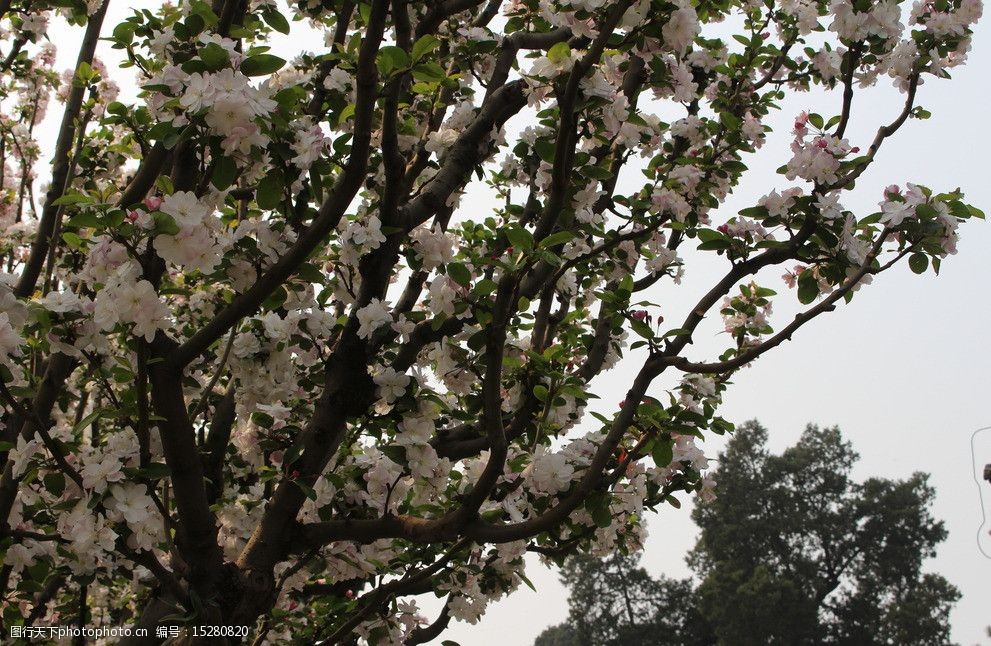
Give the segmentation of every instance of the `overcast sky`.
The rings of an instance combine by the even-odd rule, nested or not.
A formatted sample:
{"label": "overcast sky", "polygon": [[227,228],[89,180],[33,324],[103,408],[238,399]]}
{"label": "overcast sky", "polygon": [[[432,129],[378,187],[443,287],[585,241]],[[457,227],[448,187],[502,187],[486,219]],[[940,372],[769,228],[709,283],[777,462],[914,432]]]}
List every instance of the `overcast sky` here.
{"label": "overcast sky", "polygon": [[[905,265],[879,276],[847,305],[810,323],[786,343],[738,374],[726,394],[720,414],[737,423],[756,417],[770,430],[770,448],[777,453],[796,441],[807,423],[839,426],[861,456],[854,476],[904,478],[919,470],[930,473],[937,492],[935,515],[945,521],[950,536],[927,567],[957,585],[963,594],[952,615],[953,638],[962,645],[991,644],[984,630],[991,622],[991,561],[980,554],[977,542],[981,514],[970,451],[971,433],[990,424],[988,367],[991,363],[988,322],[991,317],[991,224],[975,221],[962,226],[959,253],[945,260],[940,276],[915,276]],[[962,187],[969,202],[991,213],[991,182],[988,159],[991,140],[986,120],[991,100],[991,28],[978,26],[970,61],[948,81],[928,80],[919,90],[917,101],[934,115],[927,121],[910,120],[883,148],[877,160],[843,204],[861,216],[876,211],[882,188],[888,184],[923,183],[939,191]],[[567,594],[554,573],[533,560],[528,573],[538,592],[524,588],[490,608],[478,625],[454,624],[444,637],[468,646],[527,645],[546,627],[564,620],[567,613]],[[789,158],[787,132],[796,113],[808,108],[829,116],[839,112],[839,95],[817,92],[791,95],[769,122],[777,131],[755,158],[747,160],[752,170],[713,221],[720,222],[772,189],[793,186],[773,171]],[[652,574],[679,577],[689,574],[683,558],[697,536],[686,505],[680,511],[670,508],[648,518],[649,535],[643,563]],[[856,95],[848,136],[852,144],[866,148],[880,123],[890,121],[900,108],[900,95],[883,79],[879,90]],[[689,264],[683,286],[650,294],[668,321],[681,321],[686,311],[725,269],[721,266],[700,267]],[[783,285],[780,267],[759,279],[781,293],[773,320],[779,328],[792,317],[797,300]],[[622,399],[629,373],[622,365],[597,380],[604,408]],[[714,321],[694,337],[693,358],[713,358],[726,346]],[[60,48],[59,62],[68,68],[74,58],[64,25],[53,21],[51,38]],[[317,51],[321,44],[299,36],[295,28],[293,38],[276,43],[274,52],[290,58],[300,44]],[[151,2],[111,2],[105,33],[132,7],[159,5]],[[991,430],[977,437],[977,465],[991,462]],[[487,205],[483,193],[471,193],[462,205],[476,210]],[[712,436],[703,443],[707,454],[715,457],[724,442]],[[103,42],[98,53],[109,62],[117,59]],[[987,526],[981,534],[986,553],[991,553]],[[985,502],[991,502],[991,491],[985,482]],[[54,125],[42,139],[54,138]]]}

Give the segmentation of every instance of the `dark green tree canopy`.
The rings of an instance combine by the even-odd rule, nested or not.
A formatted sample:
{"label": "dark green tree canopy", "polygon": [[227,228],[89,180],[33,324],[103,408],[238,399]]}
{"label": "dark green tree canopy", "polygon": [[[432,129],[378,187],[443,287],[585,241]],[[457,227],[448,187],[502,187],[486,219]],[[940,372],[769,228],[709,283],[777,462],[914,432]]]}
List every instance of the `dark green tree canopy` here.
{"label": "dark green tree canopy", "polygon": [[632,556],[617,555],[605,561],[590,559],[572,560],[562,579],[571,589],[569,621],[540,635],[536,646],[579,645],[754,644],[920,645],[946,644],[949,640],[948,613],[960,594],[944,577],[922,572],[923,563],[947,535],[942,523],[930,514],[935,494],[926,474],[916,473],[904,480],[873,478],[857,483],[850,474],[859,457],[837,428],[807,427],[797,443],[777,456],[767,451],[767,431],[754,420],[739,427],[728,445],[715,472],[719,495],[712,503],[696,507],[692,517],[702,531],[688,558],[695,580],[653,579]]}
{"label": "dark green tree canopy", "polygon": [[613,645],[620,646],[686,645],[685,636],[698,634],[703,628],[693,606],[685,602],[693,593],[691,581],[666,578],[655,579],[643,568],[638,566],[638,556],[617,554],[605,561],[586,556],[571,558],[562,570],[562,580],[571,590],[569,601],[571,611],[567,622],[549,629],[538,637],[536,646]]}

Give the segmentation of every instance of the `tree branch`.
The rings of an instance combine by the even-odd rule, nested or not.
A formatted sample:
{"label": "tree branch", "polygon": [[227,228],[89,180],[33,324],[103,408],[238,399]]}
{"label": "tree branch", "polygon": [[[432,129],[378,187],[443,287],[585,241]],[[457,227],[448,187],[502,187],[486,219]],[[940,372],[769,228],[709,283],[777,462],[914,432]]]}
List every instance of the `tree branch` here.
{"label": "tree branch", "polygon": [[[59,208],[55,203],[64,193],[71,180],[69,173],[72,147],[75,136],[76,122],[79,117],[86,88],[83,84],[73,85],[67,98],[54,153],[50,186],[46,196],[42,214],[29,256],[14,291],[15,296],[26,299],[33,293],[49,250]],[[89,17],[78,55],[75,70],[79,69],[80,65],[92,63],[109,0],[105,0],[96,12]]]}

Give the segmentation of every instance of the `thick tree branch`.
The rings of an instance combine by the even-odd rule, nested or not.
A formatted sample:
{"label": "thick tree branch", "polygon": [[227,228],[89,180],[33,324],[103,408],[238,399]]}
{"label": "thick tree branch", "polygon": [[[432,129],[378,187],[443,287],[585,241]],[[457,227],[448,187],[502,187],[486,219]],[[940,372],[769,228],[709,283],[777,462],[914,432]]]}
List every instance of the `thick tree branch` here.
{"label": "thick tree branch", "polygon": [[186,575],[191,585],[205,597],[210,596],[219,580],[223,557],[217,539],[217,520],[210,508],[206,492],[202,465],[196,443],[195,432],[188,416],[179,373],[166,359],[175,349],[175,345],[160,333],[152,344],[148,372],[154,409],[157,416],[161,418],[158,425],[166,462],[170,469],[172,486],[180,520],[178,542],[183,557],[191,569]]}
{"label": "thick tree branch", "polygon": [[[86,88],[84,84],[73,84],[66,101],[53,158],[51,181],[31,251],[14,291],[18,297],[27,298],[33,293],[49,250],[59,208],[55,203],[64,193],[71,180],[69,176],[72,146]],[[105,0],[98,10],[89,17],[77,59],[76,70],[82,65],[92,63],[109,0]]]}
{"label": "thick tree branch", "polygon": [[284,255],[255,283],[246,291],[238,295],[205,326],[179,347],[169,361],[176,366],[185,366],[198,356],[242,318],[251,315],[271,293],[291,277],[334,228],[343,216],[363,182],[368,163],[378,75],[375,59],[385,28],[385,9],[376,2],[359,55],[354,133],[348,161],[314,220]]}

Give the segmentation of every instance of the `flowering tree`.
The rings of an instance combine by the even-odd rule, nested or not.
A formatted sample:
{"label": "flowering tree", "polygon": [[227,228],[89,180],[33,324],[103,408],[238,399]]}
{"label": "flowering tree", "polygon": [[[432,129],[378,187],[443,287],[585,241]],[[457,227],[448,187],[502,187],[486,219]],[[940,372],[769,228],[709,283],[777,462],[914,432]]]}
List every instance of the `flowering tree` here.
{"label": "flowering tree", "polygon": [[[5,624],[121,621],[152,629],[160,623],[193,626],[221,626],[232,641],[422,643],[438,635],[452,618],[476,622],[489,603],[526,582],[523,557],[639,546],[643,512],[687,492],[713,495],[698,437],[732,428],[714,412],[729,377],[903,259],[919,274],[954,251],[958,222],[981,214],[960,198],[915,185],[886,188],[879,213],[851,214],[840,201],[906,119],[929,116],[915,103],[918,87],[964,61],[980,0],[930,0],[904,9],[897,1],[799,0],[445,0],[436,2],[309,0],[289,8],[266,0],[195,0],[138,11],[116,26],[105,25],[102,0],[0,0],[5,35],[0,92],[2,260],[0,331],[3,413],[0,527]],[[837,115],[799,114],[782,186],[734,216],[719,210],[770,129],[764,122],[785,92],[815,85],[837,90]],[[858,89],[890,76],[905,98],[900,113],[883,116],[875,137],[858,148],[845,139]],[[656,284],[680,282],[687,258],[723,264],[725,273],[682,314],[647,303]],[[623,403],[586,416],[593,379],[625,356],[631,374]],[[781,265],[804,310],[772,330],[772,289],[757,283],[760,270]],[[60,76],[44,33],[57,12],[81,33],[75,70]],[[719,358],[689,358],[685,351],[704,320],[723,315],[728,346]],[[36,140],[52,93],[64,104],[55,148],[42,152]],[[279,34],[325,36],[289,62],[269,52]],[[491,196],[491,209],[458,208],[473,182]],[[417,595],[443,596],[439,618],[421,617]],[[118,49],[128,73],[111,73],[96,54]],[[137,99],[117,102],[117,86],[134,73]]]}

